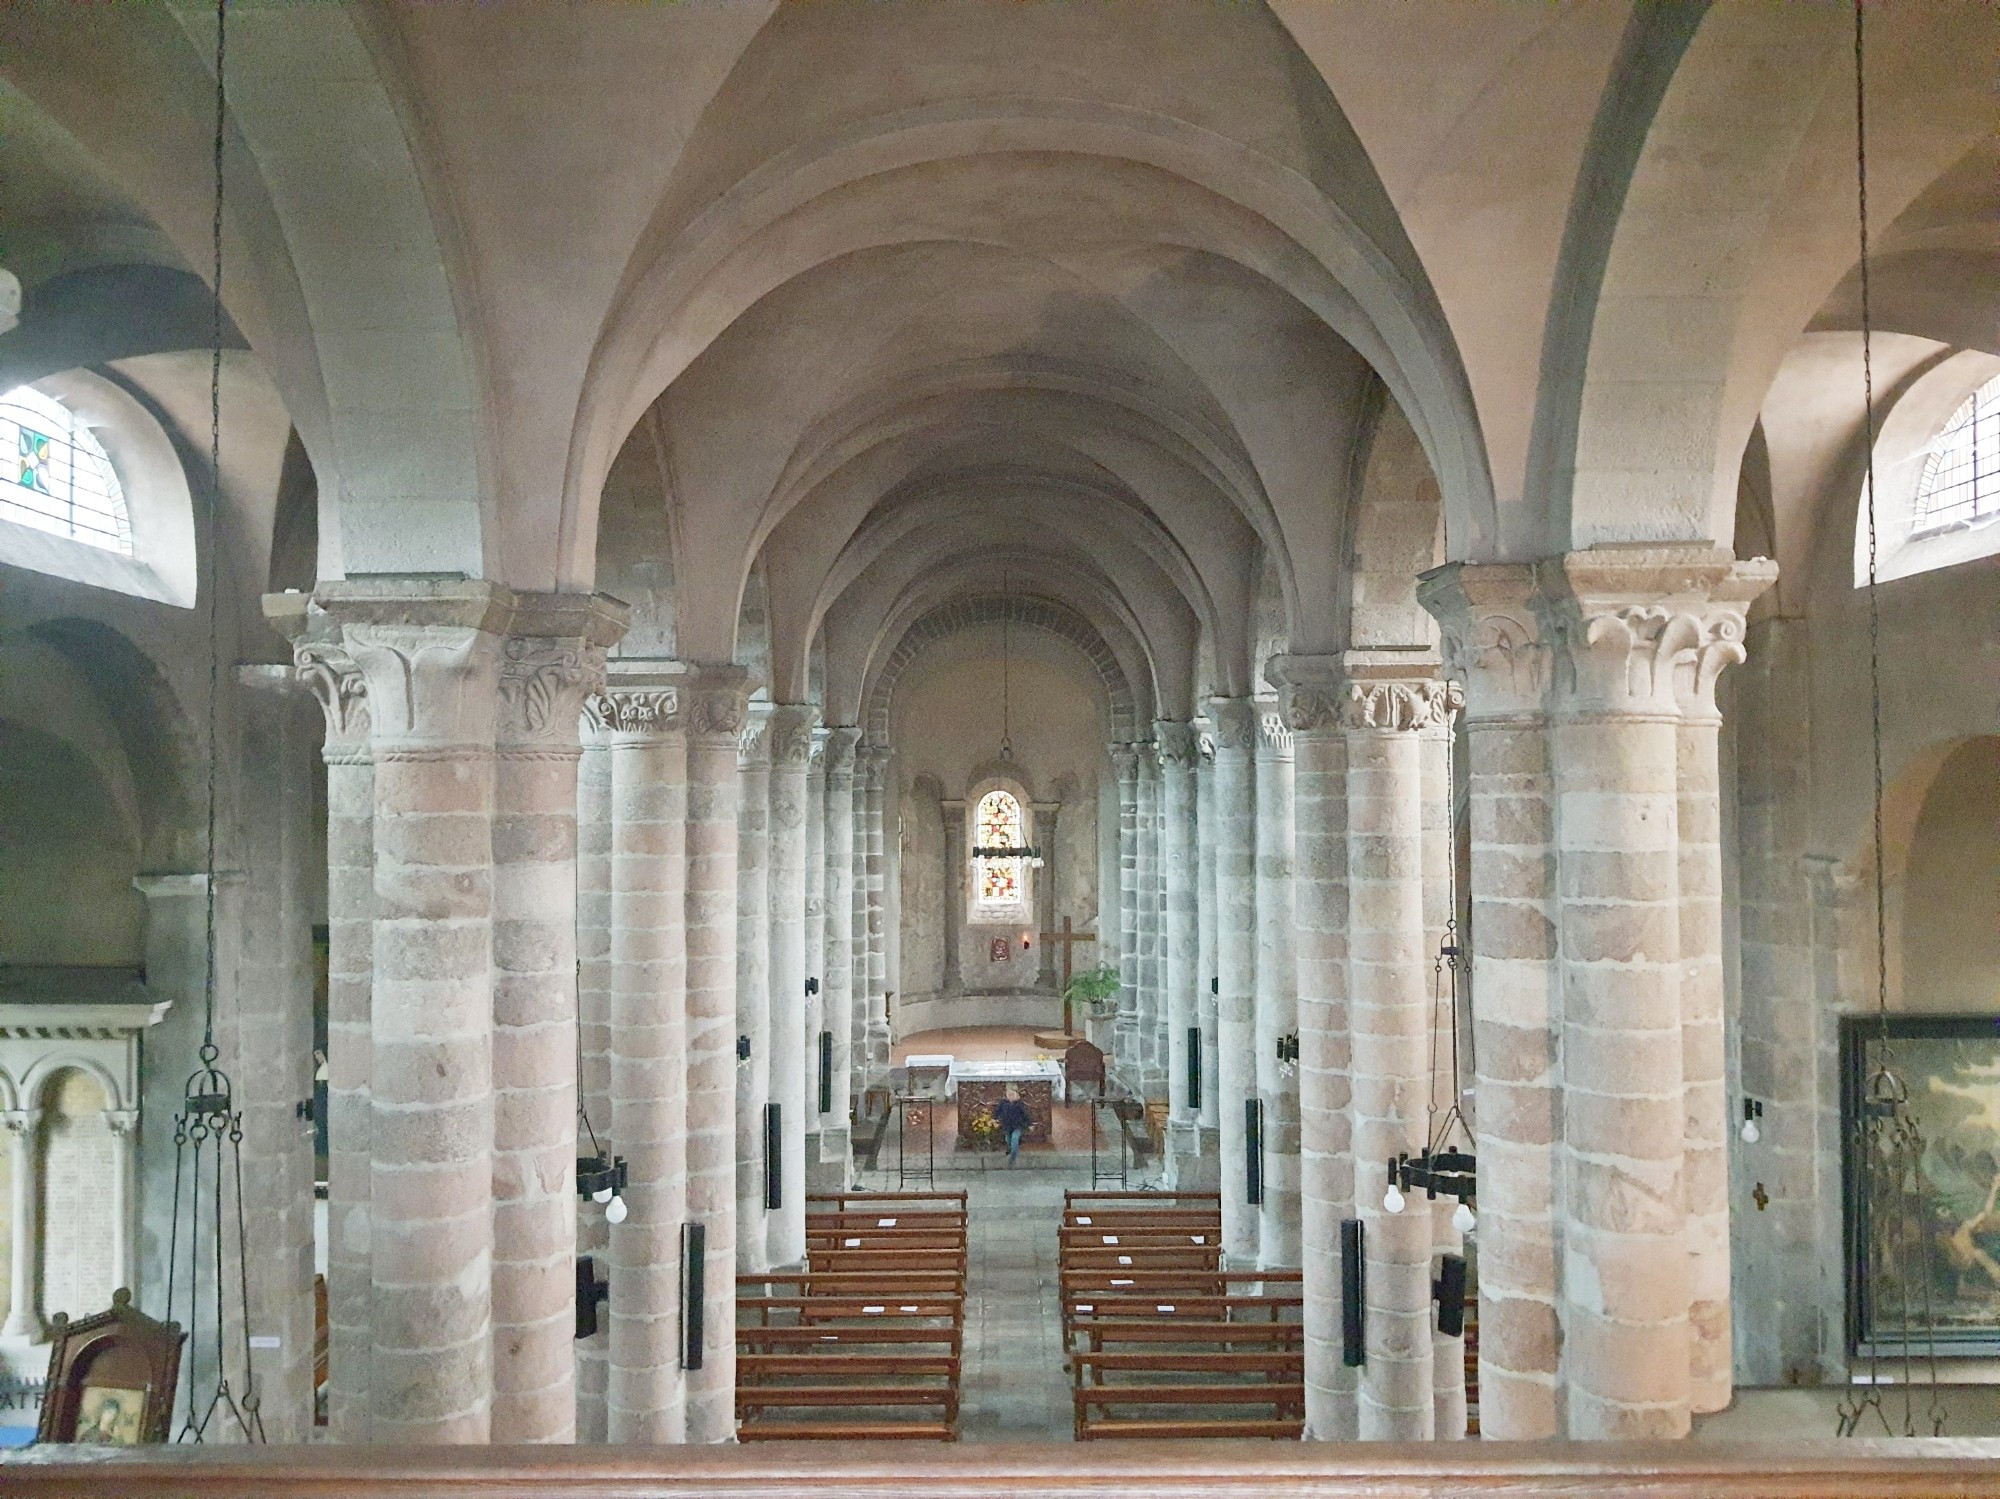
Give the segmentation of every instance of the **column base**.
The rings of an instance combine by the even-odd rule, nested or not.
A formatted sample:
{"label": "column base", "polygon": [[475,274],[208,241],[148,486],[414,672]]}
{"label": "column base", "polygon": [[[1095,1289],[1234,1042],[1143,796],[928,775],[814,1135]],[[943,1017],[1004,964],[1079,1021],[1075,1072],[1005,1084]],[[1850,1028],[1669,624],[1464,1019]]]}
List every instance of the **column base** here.
{"label": "column base", "polygon": [[1219,1131],[1190,1124],[1169,1126],[1165,1184],[1172,1189],[1190,1191],[1220,1191],[1221,1181]]}

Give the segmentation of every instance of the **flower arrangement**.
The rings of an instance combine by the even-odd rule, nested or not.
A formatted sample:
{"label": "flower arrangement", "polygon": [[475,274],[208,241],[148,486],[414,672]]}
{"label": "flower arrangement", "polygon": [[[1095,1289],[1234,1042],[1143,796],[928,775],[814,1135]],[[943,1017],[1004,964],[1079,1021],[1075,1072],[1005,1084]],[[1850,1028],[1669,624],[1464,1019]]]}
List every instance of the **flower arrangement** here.
{"label": "flower arrangement", "polygon": [[1001,1132],[1000,1126],[989,1105],[981,1105],[970,1118],[968,1127],[978,1148],[990,1148],[998,1143]]}

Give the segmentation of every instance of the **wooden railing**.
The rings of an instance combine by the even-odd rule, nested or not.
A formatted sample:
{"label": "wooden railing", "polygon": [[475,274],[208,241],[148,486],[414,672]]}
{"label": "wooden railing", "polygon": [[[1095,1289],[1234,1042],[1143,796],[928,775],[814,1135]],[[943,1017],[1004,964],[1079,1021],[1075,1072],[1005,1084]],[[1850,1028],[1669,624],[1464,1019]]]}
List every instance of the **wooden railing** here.
{"label": "wooden railing", "polygon": [[1775,1445],[1727,1443],[1522,1445],[1486,1442],[1422,1446],[1175,1442],[1108,1445],[969,1445],[928,1449],[793,1444],[747,1447],[405,1449],[320,1446],[255,1449],[25,1449],[0,1460],[0,1495],[8,1499],[482,1499],[725,1499],[774,1499],[797,1494],[838,1499],[1039,1499],[1043,1496],[1195,1499],[1199,1496],[1310,1496],[1315,1499],[1442,1499],[1451,1496],[1641,1499],[1960,1499],[2000,1495],[2000,1441],[1943,1439]]}

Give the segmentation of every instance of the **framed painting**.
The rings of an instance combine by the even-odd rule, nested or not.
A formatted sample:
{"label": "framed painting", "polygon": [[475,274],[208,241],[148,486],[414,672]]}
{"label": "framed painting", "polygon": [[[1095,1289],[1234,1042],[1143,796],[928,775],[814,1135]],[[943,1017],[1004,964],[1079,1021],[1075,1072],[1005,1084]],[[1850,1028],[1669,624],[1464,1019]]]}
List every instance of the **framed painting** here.
{"label": "framed painting", "polygon": [[[1842,1023],[1842,1135],[1849,1351],[1862,1357],[1936,1353],[1940,1357],[1993,1357],[2000,1348],[2000,1016],[1907,1016],[1846,1018]],[[1900,1097],[1911,1131],[1899,1131],[1888,1100]]]}

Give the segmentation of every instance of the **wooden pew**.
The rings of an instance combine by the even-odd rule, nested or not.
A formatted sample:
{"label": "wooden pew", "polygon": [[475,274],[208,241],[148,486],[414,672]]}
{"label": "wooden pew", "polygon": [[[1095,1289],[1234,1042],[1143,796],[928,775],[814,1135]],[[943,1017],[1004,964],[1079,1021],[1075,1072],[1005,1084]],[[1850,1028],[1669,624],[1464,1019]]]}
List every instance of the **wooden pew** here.
{"label": "wooden pew", "polygon": [[755,1326],[738,1328],[738,1347],[753,1352],[795,1352],[817,1348],[932,1348],[956,1356],[962,1354],[963,1326],[925,1324],[912,1320],[889,1321],[879,1317],[859,1323],[826,1323],[804,1326]]}
{"label": "wooden pew", "polygon": [[[1245,1437],[1297,1439],[1303,1432],[1304,1391],[1302,1351],[1225,1352],[1079,1353],[1073,1356],[1073,1401],[1076,1438]],[[1269,1407],[1270,1416],[1197,1414],[1219,1408]],[[1105,1374],[1152,1375],[1146,1383],[1106,1382]],[[1133,1408],[1150,1413],[1136,1418],[1116,1414]]]}

